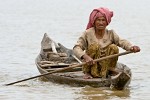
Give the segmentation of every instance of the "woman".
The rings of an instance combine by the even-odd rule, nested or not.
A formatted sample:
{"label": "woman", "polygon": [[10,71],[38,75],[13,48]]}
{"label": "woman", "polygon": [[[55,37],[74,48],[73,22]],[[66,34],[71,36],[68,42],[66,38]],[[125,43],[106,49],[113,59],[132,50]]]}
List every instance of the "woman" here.
{"label": "woman", "polygon": [[113,18],[113,12],[106,8],[97,8],[92,11],[89,18],[89,22],[85,31],[82,35],[78,40],[73,49],[74,52],[77,57],[82,59],[89,64],[83,66],[84,78],[89,79],[87,78],[100,77],[106,78],[108,74],[109,70],[115,70],[116,62],[117,64],[118,57],[113,58],[104,60],[99,62],[94,62],[93,59],[97,59],[102,57],[111,55],[119,53],[119,51],[118,46],[128,51],[137,52],[141,51],[139,50],[141,49],[137,46],[134,46],[128,41],[124,39],[121,39],[113,30],[109,30],[106,28],[109,24],[111,21],[112,16]]}

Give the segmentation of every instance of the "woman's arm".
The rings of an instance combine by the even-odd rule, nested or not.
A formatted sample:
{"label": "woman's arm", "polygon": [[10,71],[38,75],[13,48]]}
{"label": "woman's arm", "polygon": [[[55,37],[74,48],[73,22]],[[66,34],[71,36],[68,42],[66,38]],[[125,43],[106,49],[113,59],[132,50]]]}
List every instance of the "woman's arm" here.
{"label": "woman's arm", "polygon": [[112,32],[113,42],[120,47],[128,51],[137,52],[141,51],[140,50],[140,47],[136,46],[133,46],[128,40],[120,38],[113,30]]}

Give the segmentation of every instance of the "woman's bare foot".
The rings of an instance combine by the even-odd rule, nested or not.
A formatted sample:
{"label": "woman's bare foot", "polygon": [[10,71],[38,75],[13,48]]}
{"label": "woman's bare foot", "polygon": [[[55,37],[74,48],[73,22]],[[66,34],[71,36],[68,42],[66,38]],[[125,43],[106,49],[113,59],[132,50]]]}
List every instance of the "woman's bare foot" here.
{"label": "woman's bare foot", "polygon": [[94,78],[89,74],[84,74],[83,78],[85,79],[89,79]]}

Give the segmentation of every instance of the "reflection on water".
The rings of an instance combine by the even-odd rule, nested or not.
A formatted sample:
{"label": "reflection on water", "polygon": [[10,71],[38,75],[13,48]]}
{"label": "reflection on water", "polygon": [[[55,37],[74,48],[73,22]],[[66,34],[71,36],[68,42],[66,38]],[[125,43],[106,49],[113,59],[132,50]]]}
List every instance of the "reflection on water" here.
{"label": "reflection on water", "polygon": [[130,89],[126,89],[122,91],[114,90],[112,90],[108,87],[98,88],[94,88],[87,86],[83,88],[82,88],[80,92],[80,94],[81,94],[83,95],[79,98],[77,99],[84,100],[98,100],[113,99],[117,99],[118,98],[125,99],[130,97]]}

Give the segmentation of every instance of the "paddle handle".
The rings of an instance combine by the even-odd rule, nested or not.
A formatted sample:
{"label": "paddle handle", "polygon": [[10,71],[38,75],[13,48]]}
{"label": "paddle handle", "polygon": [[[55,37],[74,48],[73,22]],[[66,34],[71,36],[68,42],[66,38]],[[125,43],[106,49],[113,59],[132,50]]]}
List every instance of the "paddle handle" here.
{"label": "paddle handle", "polygon": [[[62,69],[57,70],[46,73],[32,77],[24,79],[14,82],[6,84],[4,85],[8,86],[11,85],[25,81],[39,77],[47,75],[58,72],[61,72],[66,70],[73,69],[73,68],[82,66],[88,63],[84,62],[76,65],[74,65],[67,67],[66,67]],[[133,52],[129,51],[125,51],[127,52],[124,52],[117,54],[112,55],[101,58],[93,60],[96,62],[107,59],[119,56],[125,55]]]}
{"label": "paddle handle", "polygon": [[111,55],[104,57],[103,57],[99,59],[95,59],[94,61],[96,62],[107,59],[112,58],[119,56],[126,55],[127,54],[134,53],[131,51],[126,51],[121,53],[120,53],[112,55]]}

